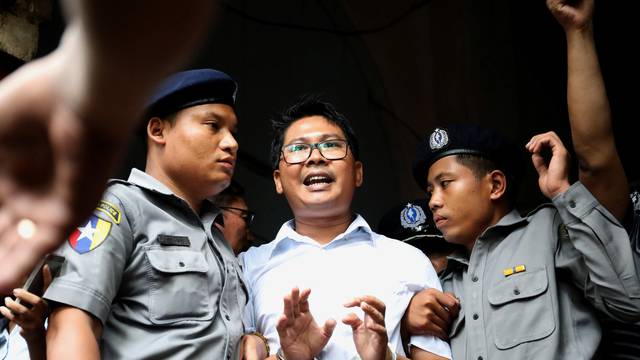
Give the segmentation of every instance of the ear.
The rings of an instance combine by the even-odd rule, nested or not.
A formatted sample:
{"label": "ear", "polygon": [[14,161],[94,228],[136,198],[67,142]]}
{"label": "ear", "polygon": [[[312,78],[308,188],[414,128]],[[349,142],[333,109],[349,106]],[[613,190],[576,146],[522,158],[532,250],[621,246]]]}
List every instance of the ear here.
{"label": "ear", "polygon": [[363,183],[363,163],[360,161],[355,161],[355,183],[356,187],[360,187]]}
{"label": "ear", "polygon": [[507,187],[507,180],[505,175],[502,171],[498,170],[492,170],[488,175],[490,183],[491,189],[490,196],[491,200],[497,200],[501,198],[505,195]]}
{"label": "ear", "polygon": [[157,117],[153,117],[148,121],[147,126],[147,135],[150,141],[154,143],[163,145],[166,143],[165,130],[169,127],[169,123]]}
{"label": "ear", "polygon": [[283,190],[281,181],[280,176],[280,171],[276,169],[276,170],[273,171],[273,178],[276,190],[277,193],[281,195],[282,193],[283,195]]}

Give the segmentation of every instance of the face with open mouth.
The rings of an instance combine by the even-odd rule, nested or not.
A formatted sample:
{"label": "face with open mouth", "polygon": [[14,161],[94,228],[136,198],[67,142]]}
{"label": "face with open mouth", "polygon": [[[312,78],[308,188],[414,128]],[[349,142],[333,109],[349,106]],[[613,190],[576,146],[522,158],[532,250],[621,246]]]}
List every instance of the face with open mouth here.
{"label": "face with open mouth", "polygon": [[[345,135],[340,127],[321,116],[308,116],[293,122],[285,132],[284,141],[285,147],[293,144],[296,151],[301,147],[295,144],[305,144],[309,145],[329,141],[329,144],[319,144],[315,147],[311,147],[311,153],[307,160],[299,163],[288,163],[281,157],[278,169],[273,173],[276,190],[279,194],[284,194],[295,216],[305,216],[322,217],[350,213],[351,202],[356,188],[361,185],[363,176],[362,163],[354,159],[350,149],[346,148],[346,156],[340,159],[332,160],[327,159],[323,154],[333,157],[331,151],[340,152],[334,148],[340,146],[339,142],[346,139]],[[336,140],[335,144],[330,140]]]}

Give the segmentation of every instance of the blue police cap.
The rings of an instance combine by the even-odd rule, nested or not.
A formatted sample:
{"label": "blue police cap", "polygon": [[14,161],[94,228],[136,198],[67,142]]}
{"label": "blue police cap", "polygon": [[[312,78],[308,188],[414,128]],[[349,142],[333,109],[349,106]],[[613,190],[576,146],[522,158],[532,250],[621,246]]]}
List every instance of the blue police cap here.
{"label": "blue police cap", "polygon": [[473,155],[490,160],[513,181],[519,172],[518,164],[522,161],[514,161],[517,157],[518,152],[507,139],[498,132],[492,129],[469,123],[458,123],[436,128],[417,146],[415,158],[413,162],[413,177],[423,191],[427,186],[427,177],[430,166],[436,161],[446,156],[462,154]]}
{"label": "blue police cap", "polygon": [[399,204],[389,209],[379,221],[376,232],[390,238],[399,240],[409,244],[421,250],[427,254],[450,252],[446,249],[453,249],[453,245],[446,242],[442,234],[436,227],[433,221],[426,199],[421,198]]}
{"label": "blue police cap", "polygon": [[147,104],[146,119],[155,116],[162,117],[171,114],[188,107],[210,103],[218,103],[225,104],[235,107],[237,84],[230,76],[223,72],[211,69],[196,69],[177,73],[164,80],[154,92]]}

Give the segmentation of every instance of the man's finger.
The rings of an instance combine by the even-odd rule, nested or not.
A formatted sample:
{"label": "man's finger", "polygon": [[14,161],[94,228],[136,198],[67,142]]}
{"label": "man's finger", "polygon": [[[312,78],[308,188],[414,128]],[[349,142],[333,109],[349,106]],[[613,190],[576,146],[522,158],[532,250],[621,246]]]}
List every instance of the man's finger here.
{"label": "man's finger", "polygon": [[364,311],[365,315],[365,319],[367,315],[368,316],[376,323],[380,324],[384,324],[384,313],[381,312],[376,308],[363,301],[360,306],[360,308]]}
{"label": "man's finger", "polygon": [[362,324],[362,320],[354,313],[349,313],[346,317],[342,319],[342,322],[347,325],[351,326],[352,330],[354,331]]}
{"label": "man's finger", "polygon": [[300,291],[298,287],[296,287],[292,289],[291,294],[291,298],[292,314],[293,318],[299,317],[300,313],[300,308],[299,304],[300,300]]}
{"label": "man's finger", "polygon": [[369,305],[373,307],[384,315],[386,311],[386,307],[385,303],[381,300],[373,296],[369,295],[365,295],[365,296],[360,297],[360,303],[364,302]]}

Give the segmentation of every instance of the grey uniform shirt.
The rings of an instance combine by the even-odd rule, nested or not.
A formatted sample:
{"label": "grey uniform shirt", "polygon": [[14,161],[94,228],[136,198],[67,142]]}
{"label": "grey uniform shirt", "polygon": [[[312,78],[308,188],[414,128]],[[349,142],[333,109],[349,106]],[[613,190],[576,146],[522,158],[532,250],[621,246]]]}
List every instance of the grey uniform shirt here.
{"label": "grey uniform shirt", "polygon": [[631,321],[640,319],[640,284],[631,253],[628,235],[619,222],[579,183],[575,183],[570,189],[553,200],[554,206],[542,206],[524,219],[514,210],[478,238],[469,258],[461,254],[451,254],[447,268],[441,275],[443,289],[454,293],[461,300],[461,310],[452,327],[450,335],[453,358],[481,360],[496,359],[591,359],[600,341],[601,331],[592,305],[618,319]]}
{"label": "grey uniform shirt", "polygon": [[59,250],[66,258],[60,276],[54,280],[44,296],[48,300],[82,309],[99,319],[103,326],[100,347],[103,358],[110,359],[130,358],[135,359],[228,359],[233,358],[243,331],[241,317],[247,298],[238,263],[231,249],[213,223],[219,212],[210,203],[204,202],[201,216],[196,215],[183,200],[174,195],[161,183],[146,173],[133,169],[128,181],[112,180],[93,216],[76,230]]}

